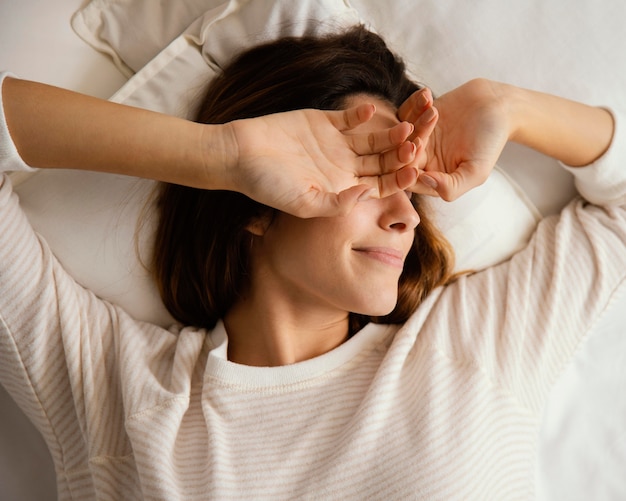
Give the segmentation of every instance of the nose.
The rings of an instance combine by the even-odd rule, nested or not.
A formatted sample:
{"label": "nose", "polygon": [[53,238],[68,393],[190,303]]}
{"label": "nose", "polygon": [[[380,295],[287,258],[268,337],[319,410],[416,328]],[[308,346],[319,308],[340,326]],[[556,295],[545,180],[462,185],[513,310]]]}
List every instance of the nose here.
{"label": "nose", "polygon": [[407,231],[412,231],[419,225],[420,218],[411,201],[410,193],[402,192],[398,192],[381,200],[383,207],[380,217],[380,226],[387,230],[393,230],[402,232]]}

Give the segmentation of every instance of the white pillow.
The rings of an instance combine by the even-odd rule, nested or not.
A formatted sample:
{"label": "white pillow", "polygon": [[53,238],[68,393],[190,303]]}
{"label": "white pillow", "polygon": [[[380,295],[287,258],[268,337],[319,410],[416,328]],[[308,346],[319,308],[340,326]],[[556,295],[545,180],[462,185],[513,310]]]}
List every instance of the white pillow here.
{"label": "white pillow", "polygon": [[[135,317],[165,326],[173,321],[163,306],[147,271],[138,260],[133,245],[137,219],[153,183],[144,180],[86,172],[42,170],[16,188],[22,197],[24,208],[36,229],[44,235],[57,256],[76,280],[100,296],[120,305]],[[188,30],[173,41],[125,84],[111,100],[184,117],[193,117],[201,89],[235,53],[264,40],[281,36],[314,33],[360,22],[358,14],[347,2],[330,0],[298,2],[297,7],[289,0],[275,2],[234,0],[198,18]],[[497,173],[471,195],[452,204],[431,200],[436,219],[455,248],[458,262],[457,269],[480,269],[504,260],[525,244],[539,217],[532,205],[505,175]],[[142,249],[147,250],[149,231],[144,233]]]}
{"label": "white pillow", "polygon": [[[156,57],[150,61],[117,93],[112,97],[113,101],[126,103],[187,118],[193,118],[202,90],[213,76],[239,52],[256,45],[283,36],[299,36],[307,34],[320,34],[363,22],[355,9],[342,0],[306,0],[295,3],[288,0],[232,0],[210,10],[200,17]],[[127,58],[131,58],[131,50],[120,40]],[[143,58],[143,50],[139,51]]]}
{"label": "white pillow", "polygon": [[[208,37],[221,48],[212,47],[211,51],[220,64],[233,55],[237,47],[243,48],[269,38],[274,38],[279,34],[283,36],[319,32],[322,27],[316,25],[318,20],[330,27],[334,18],[344,24],[349,17],[358,22],[359,16],[346,0],[300,0],[296,1],[250,0],[187,0],[157,3],[152,0],[92,0],[76,12],[70,21],[75,32],[96,49],[110,55],[120,70],[128,76],[140,70],[183,31],[195,37],[200,46]],[[209,37],[205,35],[209,29],[213,32]],[[227,17],[226,23],[220,22]],[[234,31],[229,32],[226,27]]]}
{"label": "white pillow", "polygon": [[88,2],[75,13],[71,20],[72,27],[76,33],[94,48],[111,56],[117,66],[127,77],[138,71],[158,54],[172,41],[176,38],[193,22],[215,7],[226,4],[226,0],[183,0],[154,2],[154,0],[93,0]]}
{"label": "white pillow", "polygon": [[425,197],[430,216],[454,248],[456,257],[455,271],[477,271],[504,261],[526,246],[532,235],[541,215],[520,187],[497,165],[487,181],[480,186],[470,191],[452,203],[446,202],[438,198]]}

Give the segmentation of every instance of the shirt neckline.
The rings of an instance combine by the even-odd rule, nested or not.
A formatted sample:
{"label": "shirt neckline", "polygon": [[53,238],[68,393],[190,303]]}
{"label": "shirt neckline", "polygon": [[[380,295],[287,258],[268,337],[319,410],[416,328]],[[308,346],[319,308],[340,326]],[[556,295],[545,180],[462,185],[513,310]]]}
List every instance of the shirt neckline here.
{"label": "shirt neckline", "polygon": [[340,367],[365,351],[374,347],[381,343],[396,332],[399,326],[370,323],[341,345],[326,353],[308,360],[288,365],[273,367],[263,367],[249,366],[232,362],[227,360],[228,337],[223,322],[220,321],[209,334],[211,342],[214,347],[209,353],[205,373],[205,379],[211,379],[213,383],[250,390],[256,390],[274,388],[297,384],[323,376]]}

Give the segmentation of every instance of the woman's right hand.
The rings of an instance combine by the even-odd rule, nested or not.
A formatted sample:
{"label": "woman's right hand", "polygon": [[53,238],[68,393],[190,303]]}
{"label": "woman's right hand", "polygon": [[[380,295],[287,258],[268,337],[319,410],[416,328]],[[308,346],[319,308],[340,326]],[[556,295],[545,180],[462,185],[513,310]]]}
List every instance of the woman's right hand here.
{"label": "woman's right hand", "polygon": [[243,193],[259,202],[300,217],[334,216],[348,213],[361,197],[367,196],[384,197],[413,186],[417,179],[417,170],[409,165],[414,159],[419,149],[408,139],[414,127],[406,122],[372,132],[347,133],[372,119],[376,108],[370,104],[363,104],[342,111],[298,110],[227,123],[232,133],[230,147],[224,147],[223,151],[232,152],[232,158],[224,158],[226,188]]}

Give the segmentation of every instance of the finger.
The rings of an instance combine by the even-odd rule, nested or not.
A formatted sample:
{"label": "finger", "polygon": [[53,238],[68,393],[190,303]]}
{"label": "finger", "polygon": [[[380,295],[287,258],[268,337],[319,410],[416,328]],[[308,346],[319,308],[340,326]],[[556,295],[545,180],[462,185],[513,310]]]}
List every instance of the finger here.
{"label": "finger", "polygon": [[370,120],[374,115],[376,111],[375,105],[369,103],[365,103],[357,106],[351,107],[345,110],[333,111],[326,111],[324,112],[331,123],[340,131],[344,131],[352,129]]}
{"label": "finger", "polygon": [[389,173],[378,177],[378,187],[379,197],[382,198],[392,195],[397,192],[405,190],[416,184],[418,177],[418,173],[415,168],[407,166],[394,172]]}
{"label": "finger", "polygon": [[463,163],[451,173],[435,172],[425,172],[420,177],[420,182],[424,184],[437,192],[441,198],[447,201],[451,201],[455,200],[468,191],[484,183],[488,176],[488,171],[484,172],[471,163]]}
{"label": "finger", "polygon": [[347,215],[361,199],[368,198],[368,194],[378,191],[367,184],[360,184],[337,193],[317,192],[314,203],[315,207],[313,211],[315,217],[334,217]]}
{"label": "finger", "polygon": [[411,141],[420,138],[425,145],[428,141],[438,121],[439,115],[438,111],[433,105],[425,110],[413,124],[414,126],[414,132],[411,136]]}
{"label": "finger", "polygon": [[423,140],[418,137],[413,140],[413,142],[416,146],[416,153],[414,159],[410,165],[416,168],[421,171],[427,166],[429,159],[429,155],[426,146],[429,139]]}
{"label": "finger", "polygon": [[361,185],[354,186],[337,194],[335,208],[337,212],[335,215],[348,215],[350,212],[359,201],[367,198],[372,194],[374,194],[377,190],[366,184],[359,184]]}
{"label": "finger", "polygon": [[389,173],[397,170],[413,161],[417,152],[417,147],[414,142],[407,141],[396,148],[377,154],[368,155],[361,157],[361,161],[356,174],[359,176],[376,176]]}
{"label": "finger", "polygon": [[327,192],[316,190],[312,190],[303,195],[296,209],[287,208],[286,211],[295,216],[301,218],[324,217],[333,217],[347,215],[360,200],[378,196],[378,188],[375,181],[367,183],[361,183],[344,190],[338,193]]}
{"label": "finger", "polygon": [[426,87],[414,92],[404,101],[399,108],[397,114],[400,120],[408,121],[413,123],[417,120],[423,111],[433,104],[433,99],[432,92]]}
{"label": "finger", "polygon": [[365,200],[371,198],[384,198],[394,194],[400,191],[408,190],[415,185],[418,178],[418,173],[416,169],[410,166],[406,166],[401,169],[381,176],[372,176],[360,178],[359,181],[362,185],[368,186],[370,189],[361,194],[359,200]]}
{"label": "finger", "polygon": [[413,124],[406,122],[402,122],[390,128],[373,132],[353,135],[349,136],[351,141],[353,151],[358,154],[363,155],[383,152],[400,145],[406,141],[412,133],[414,129]]}
{"label": "finger", "polygon": [[403,120],[406,120],[414,124],[415,130],[409,139],[414,140],[419,137],[425,145],[436,126],[439,116],[438,110],[434,107],[432,94],[429,88],[425,88],[412,94],[401,106],[398,111],[398,117]]}
{"label": "finger", "polygon": [[426,173],[422,170],[418,170],[418,178],[417,182],[412,185],[407,189],[412,192],[420,195],[424,195],[431,196],[439,198],[439,193],[432,187],[430,183],[423,182],[423,179],[428,179],[423,177]]}
{"label": "finger", "polygon": [[422,183],[418,179],[418,182],[411,186],[408,190],[418,195],[422,195],[440,198],[439,194],[437,191]]}

